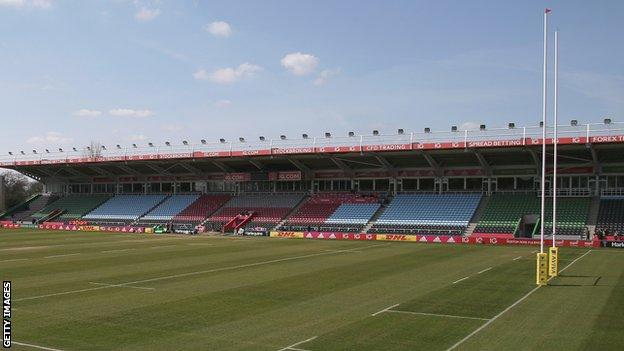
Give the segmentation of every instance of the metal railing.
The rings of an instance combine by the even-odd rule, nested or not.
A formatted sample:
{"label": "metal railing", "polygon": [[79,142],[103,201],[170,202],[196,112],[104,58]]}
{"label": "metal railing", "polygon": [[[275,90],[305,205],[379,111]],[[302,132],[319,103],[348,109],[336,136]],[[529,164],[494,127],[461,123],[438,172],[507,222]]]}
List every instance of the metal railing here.
{"label": "metal railing", "polygon": [[[505,141],[512,145],[526,145],[527,139],[541,139],[541,126],[502,128],[473,130],[417,132],[389,135],[364,135],[320,137],[313,137],[298,139],[268,139],[263,141],[225,142],[205,142],[194,144],[155,146],[137,146],[126,147],[119,145],[106,147],[96,152],[86,148],[66,150],[49,148],[45,151],[33,153],[22,151],[0,156],[0,165],[10,166],[17,162],[29,162],[45,164],[62,163],[71,163],[71,159],[90,159],[97,161],[182,158],[221,156],[245,156],[293,153],[306,153],[330,151],[359,151],[400,150],[411,149],[420,144],[439,143],[449,143],[456,147],[470,147],[489,146],[478,142],[490,142]],[[599,123],[580,124],[575,126],[567,125],[558,126],[558,138],[577,138],[588,141],[590,137],[616,137],[614,142],[624,142],[624,122],[613,122],[609,124]],[[553,138],[553,127],[548,127],[547,138]]]}

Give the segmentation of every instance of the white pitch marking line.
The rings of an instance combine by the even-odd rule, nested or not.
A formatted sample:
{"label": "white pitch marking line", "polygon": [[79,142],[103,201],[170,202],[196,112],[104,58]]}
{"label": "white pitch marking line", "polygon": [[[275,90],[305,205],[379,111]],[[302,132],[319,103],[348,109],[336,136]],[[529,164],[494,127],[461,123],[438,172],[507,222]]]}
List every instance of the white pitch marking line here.
{"label": "white pitch marking line", "polygon": [[492,267],[488,267],[490,268],[487,268],[478,272],[478,274],[481,274],[488,271],[492,269]]}
{"label": "white pitch marking line", "polygon": [[530,253],[537,253],[538,251],[539,250],[534,250]]}
{"label": "white pitch marking line", "polygon": [[522,258],[522,256],[519,256],[513,259],[513,261],[514,261],[518,260]]}
{"label": "white pitch marking line", "polygon": [[375,316],[382,313],[386,312],[391,309],[400,305],[401,304],[395,304],[391,306],[390,306],[379,311],[372,314],[371,315],[371,316]]}
{"label": "white pitch marking line", "polygon": [[179,245],[164,245],[162,246],[153,246],[148,248],[151,249],[164,248],[167,247],[175,247]]}
{"label": "white pitch marking line", "polygon": [[51,351],[62,351],[62,350],[54,348],[52,348],[41,346],[31,344],[12,341],[12,344],[34,348]]}
{"label": "white pitch marking line", "polygon": [[453,315],[443,314],[428,313],[420,312],[407,311],[397,310],[387,310],[383,312],[392,313],[398,313],[407,314],[422,315],[426,316],[445,317],[450,318],[467,319],[478,320],[489,321],[489,319],[485,318],[474,317],[464,316]]}
{"label": "white pitch marking line", "polygon": [[26,258],[22,258],[18,259],[12,259],[4,260],[0,261],[0,263],[7,262],[11,262],[20,261],[29,260]]}
{"label": "white pitch marking line", "polygon": [[460,282],[469,278],[469,276],[467,276],[465,277],[453,282],[452,284],[455,284]]}
{"label": "white pitch marking line", "polygon": [[[446,351],[453,350],[479,332],[484,329],[501,316],[519,304],[539,289],[543,285],[539,285],[530,291],[525,295],[492,318],[485,323],[474,331],[450,347]],[[560,273],[568,268],[577,261],[585,256],[593,250],[589,250],[574,260],[562,269],[561,268]]]}
{"label": "white pitch marking line", "polygon": [[309,350],[303,349],[294,347],[290,347],[289,349],[288,347],[288,350],[299,351],[311,351]]}
{"label": "white pitch marking line", "polygon": [[[171,279],[183,277],[233,270],[238,269],[265,265],[275,263],[300,259],[319,256],[334,254],[333,252],[322,252],[318,253],[282,258],[283,259],[277,259],[241,265],[231,266],[199,271],[184,273],[173,275],[157,277],[143,280],[136,281],[117,284],[118,285],[129,285],[148,282]],[[43,295],[14,299],[14,301],[18,301],[38,299],[49,297],[58,296],[110,288],[110,286],[100,286],[98,287],[81,289]],[[381,244],[379,245],[370,245],[359,248],[361,249],[385,245]]]}
{"label": "white pitch marking line", "polygon": [[133,250],[137,250],[134,248],[129,248],[125,249],[121,249],[109,250],[101,251],[101,253],[108,253],[121,252]]}
{"label": "white pitch marking line", "polygon": [[155,288],[147,287],[128,286],[116,284],[112,284],[95,282],[88,282],[91,284],[96,285],[100,285],[110,287],[132,288],[136,289],[151,290],[155,290]]}
{"label": "white pitch marking line", "polygon": [[332,252],[338,252],[336,253],[345,252],[349,252],[360,253],[363,251],[349,250],[333,250],[327,249],[323,251]]}
{"label": "white pitch marking line", "polygon": [[297,350],[295,347],[299,345],[313,340],[317,338],[319,336],[316,336],[312,337],[302,341],[296,343],[283,348],[278,350],[278,351],[293,350]]}
{"label": "white pitch marking line", "polygon": [[66,254],[58,255],[46,256],[43,258],[47,259],[52,258],[65,257],[79,255],[82,253],[73,253],[71,254]]}

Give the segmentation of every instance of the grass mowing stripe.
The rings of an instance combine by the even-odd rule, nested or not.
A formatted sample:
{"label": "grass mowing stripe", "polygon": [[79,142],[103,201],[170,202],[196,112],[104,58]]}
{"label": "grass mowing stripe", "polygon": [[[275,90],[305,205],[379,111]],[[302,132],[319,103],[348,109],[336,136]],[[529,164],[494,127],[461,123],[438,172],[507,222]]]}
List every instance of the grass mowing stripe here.
{"label": "grass mowing stripe", "polygon": [[[312,257],[335,254],[334,252],[320,252],[322,253],[317,253],[290,257],[252,263],[248,264],[224,267],[212,269],[178,274],[128,282],[117,284],[115,286],[123,286],[136,284],[184,277],[219,272],[264,265]],[[111,288],[113,286],[102,286],[99,287],[75,290],[36,296],[14,299],[14,301],[24,301],[71,294]],[[357,249],[363,249],[381,246],[385,246],[388,244],[376,244],[374,245],[369,245]]]}
{"label": "grass mowing stripe", "polygon": [[[447,349],[446,351],[454,350],[456,348],[488,326],[501,316],[519,304],[539,289],[543,285],[539,285],[532,290],[511,305],[506,308],[491,319],[478,328],[462,339]],[[591,252],[593,250],[588,250],[582,255],[578,257],[563,268],[561,269],[559,273],[564,271],[571,266],[576,262]]]}

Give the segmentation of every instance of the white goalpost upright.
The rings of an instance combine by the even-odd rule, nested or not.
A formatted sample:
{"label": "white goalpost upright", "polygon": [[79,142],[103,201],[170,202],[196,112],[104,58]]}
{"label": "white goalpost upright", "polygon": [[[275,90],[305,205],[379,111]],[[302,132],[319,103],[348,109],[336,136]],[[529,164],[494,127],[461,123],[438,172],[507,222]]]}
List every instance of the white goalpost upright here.
{"label": "white goalpost upright", "polygon": [[557,195],[557,159],[558,137],[557,129],[558,101],[558,29],[556,29],[554,35],[554,44],[555,48],[554,59],[554,76],[553,127],[553,162],[552,201],[552,244],[549,250],[548,273],[550,277],[557,276],[558,272],[558,249],[556,245]]}
{"label": "white goalpost upright", "polygon": [[547,64],[548,54],[547,50],[548,30],[548,17],[551,10],[545,8],[544,15],[543,50],[543,88],[542,111],[542,156],[541,179],[541,200],[540,223],[540,250],[536,257],[536,263],[537,267],[536,282],[539,285],[546,285],[548,278],[548,272],[547,255],[544,251],[545,212],[545,195],[546,189],[545,185],[546,177],[546,141],[547,119]]}

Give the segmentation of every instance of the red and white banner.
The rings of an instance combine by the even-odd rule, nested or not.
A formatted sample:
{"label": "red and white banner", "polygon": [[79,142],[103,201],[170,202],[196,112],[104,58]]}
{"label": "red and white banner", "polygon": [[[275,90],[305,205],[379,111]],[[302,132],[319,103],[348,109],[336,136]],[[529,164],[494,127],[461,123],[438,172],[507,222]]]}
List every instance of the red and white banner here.
{"label": "red and white banner", "polygon": [[10,221],[0,221],[0,228],[13,229],[20,228],[21,226],[22,225],[18,223],[14,223]]}
{"label": "red and white banner", "polygon": [[303,176],[301,171],[285,171],[283,172],[269,172],[268,177],[269,180],[274,181],[297,181],[302,180]]}
{"label": "red and white banner", "polygon": [[224,176],[224,180],[227,181],[250,181],[251,179],[251,174],[249,173],[226,173]]}

